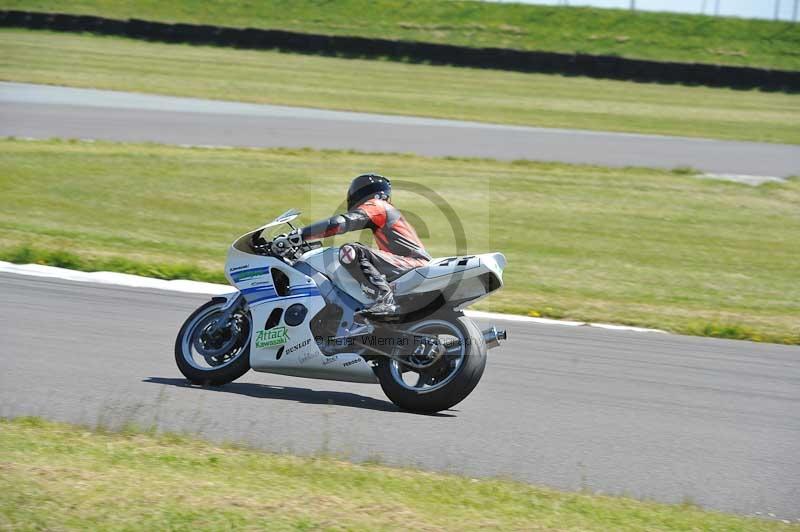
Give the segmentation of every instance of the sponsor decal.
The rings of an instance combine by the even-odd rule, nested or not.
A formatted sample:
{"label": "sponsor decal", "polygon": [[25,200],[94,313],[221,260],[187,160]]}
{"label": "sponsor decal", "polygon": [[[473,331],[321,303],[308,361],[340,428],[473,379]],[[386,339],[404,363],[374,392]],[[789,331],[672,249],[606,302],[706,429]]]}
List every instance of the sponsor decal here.
{"label": "sponsor decal", "polygon": [[312,351],[310,351],[301,354],[298,359],[298,364],[302,365],[311,360],[316,358],[318,354]]}
{"label": "sponsor decal", "polygon": [[325,358],[322,363],[323,365],[327,365],[332,363],[338,360],[338,355],[333,355]]}
{"label": "sponsor decal", "polygon": [[263,268],[255,268],[251,270],[241,271],[237,273],[232,273],[232,277],[235,282],[241,282],[246,280],[258,278],[269,274],[269,267],[265,267]]}
{"label": "sponsor decal", "polygon": [[309,338],[305,340],[286,349],[285,352],[287,355],[310,344],[310,343],[312,339],[310,338]]}
{"label": "sponsor decal", "polygon": [[249,264],[241,266],[239,266],[230,268],[229,271],[230,273],[245,269],[249,268]]}
{"label": "sponsor decal", "polygon": [[289,338],[287,332],[287,328],[283,325],[278,327],[274,327],[270,329],[257,331],[256,335],[256,348],[261,349],[272,347],[285,344]]}
{"label": "sponsor decal", "polygon": [[347,367],[358,363],[362,360],[359,358],[343,363],[343,367]]}

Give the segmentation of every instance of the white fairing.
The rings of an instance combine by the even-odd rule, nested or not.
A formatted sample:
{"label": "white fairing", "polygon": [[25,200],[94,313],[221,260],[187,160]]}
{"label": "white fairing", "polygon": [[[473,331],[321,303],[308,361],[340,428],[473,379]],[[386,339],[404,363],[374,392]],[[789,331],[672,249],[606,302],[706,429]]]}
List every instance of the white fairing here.
{"label": "white fairing", "polygon": [[[454,300],[468,299],[470,304],[488,295],[485,282],[481,279],[488,273],[496,278],[496,289],[502,286],[502,275],[506,262],[505,257],[500,253],[490,253],[476,256],[440,258],[432,259],[428,265],[407,272],[392,283],[396,295],[440,291],[455,284],[455,288],[451,295]],[[368,304],[371,299],[362,290],[359,283],[338,260],[338,248],[322,248],[305,254],[302,259],[316,270],[324,274],[339,287],[361,303]]]}
{"label": "white fairing", "polygon": [[[449,298],[455,301],[466,300],[462,307],[475,302],[502,286],[502,276],[506,261],[504,256],[500,253],[490,253],[472,256],[441,258],[434,259],[426,266],[414,269],[400,277],[393,283],[396,294],[400,295],[405,294],[441,291],[448,287],[452,290]],[[486,276],[491,276],[493,280],[491,284],[492,288],[487,287]]]}
{"label": "white fairing", "polygon": [[359,283],[347,270],[339,261],[339,248],[330,247],[328,248],[322,248],[311,251],[303,255],[302,260],[308,264],[317,271],[325,275],[337,286],[362,304],[369,304],[370,299],[361,288]]}
{"label": "white fairing", "polygon": [[[243,294],[250,310],[253,326],[250,349],[250,366],[257,371],[312,378],[355,382],[376,383],[377,379],[370,365],[358,353],[341,353],[329,356],[323,355],[312,333],[310,325],[312,318],[327,305],[320,292],[320,288],[313,279],[280,259],[252,253],[249,243],[252,232],[239,238],[231,247],[228,254],[225,273],[228,281]],[[463,307],[485,296],[502,285],[502,273],[506,260],[500,252],[466,257],[455,257],[432,260],[429,265],[410,271],[394,281],[396,295],[439,291],[447,288],[451,298]],[[363,292],[360,285],[338,261],[338,248],[320,248],[303,254],[302,260],[362,304],[367,304],[371,300]],[[302,320],[292,325],[286,323],[287,308],[300,303],[307,311]],[[281,309],[281,318],[265,327],[275,309]],[[276,287],[276,279],[283,277],[289,281]],[[235,297],[233,293],[228,299],[230,303]],[[487,274],[493,279],[487,283]]]}
{"label": "white fairing", "polygon": [[[279,259],[248,253],[236,248],[247,248],[241,244],[249,234],[241,238],[230,248],[226,265],[226,276],[231,284],[241,291],[248,303],[252,317],[253,331],[251,336],[250,363],[252,368],[258,371],[313,378],[355,382],[376,383],[377,379],[368,363],[356,353],[342,353],[331,356],[323,356],[313,336],[310,327],[311,320],[326,304],[315,282]],[[298,302],[307,308],[306,316],[299,325],[291,326],[285,322],[286,308]],[[286,295],[277,294],[272,269],[278,269],[289,278],[289,289]],[[275,308],[283,309],[281,319],[266,332],[263,328]]]}

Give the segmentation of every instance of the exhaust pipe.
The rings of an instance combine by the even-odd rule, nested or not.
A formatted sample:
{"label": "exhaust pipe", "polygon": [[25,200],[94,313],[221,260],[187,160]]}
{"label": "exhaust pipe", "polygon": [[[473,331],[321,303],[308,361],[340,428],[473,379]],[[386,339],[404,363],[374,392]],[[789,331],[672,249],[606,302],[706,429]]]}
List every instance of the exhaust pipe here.
{"label": "exhaust pipe", "polygon": [[491,327],[487,329],[482,331],[483,337],[488,350],[500,346],[500,340],[507,340],[507,330],[498,330],[495,326],[491,326]]}

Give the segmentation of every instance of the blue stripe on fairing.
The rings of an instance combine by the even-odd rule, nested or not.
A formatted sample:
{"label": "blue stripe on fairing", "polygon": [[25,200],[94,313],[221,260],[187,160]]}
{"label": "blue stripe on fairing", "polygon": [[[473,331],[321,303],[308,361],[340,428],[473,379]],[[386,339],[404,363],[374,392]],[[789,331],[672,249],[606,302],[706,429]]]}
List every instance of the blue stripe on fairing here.
{"label": "blue stripe on fairing", "polygon": [[299,296],[308,297],[317,296],[321,295],[319,291],[310,291],[306,292],[301,292],[293,293],[289,296],[286,297],[295,297]]}
{"label": "blue stripe on fairing", "polygon": [[282,297],[278,296],[265,296],[260,298],[249,300],[248,301],[249,304],[253,304],[271,300],[272,301],[284,301],[294,299],[303,298],[316,295],[320,295],[318,291],[317,293],[304,294],[300,294]]}
{"label": "blue stripe on fairing", "polygon": [[243,289],[240,291],[244,294],[247,294],[262,291],[268,291],[275,292],[273,285],[259,285],[259,286]]}
{"label": "blue stripe on fairing", "polygon": [[[241,290],[241,293],[246,294],[250,294],[258,292],[271,292],[276,295],[277,295],[272,285],[263,285],[265,286],[260,286],[248,288]],[[301,289],[300,288],[291,290],[290,295],[297,295],[301,294],[308,295],[319,295],[320,292],[318,288],[313,286],[308,286]]]}
{"label": "blue stripe on fairing", "polygon": [[276,293],[273,285],[263,285],[244,289],[240,292],[246,296],[248,303],[252,304],[271,300],[276,301],[280,301],[305,297],[319,296],[321,294],[317,286],[312,284],[296,285],[290,287],[290,295],[286,296],[281,296]]}

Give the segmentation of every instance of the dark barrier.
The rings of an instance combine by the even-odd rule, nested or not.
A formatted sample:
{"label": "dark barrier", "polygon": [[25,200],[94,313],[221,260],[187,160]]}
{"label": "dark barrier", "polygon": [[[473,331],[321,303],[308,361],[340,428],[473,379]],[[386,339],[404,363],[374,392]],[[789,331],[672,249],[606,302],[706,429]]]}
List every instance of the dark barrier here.
{"label": "dark barrier", "polygon": [[381,57],[403,61],[537,73],[548,73],[643,82],[674,83],[746,89],[757,88],[765,90],[795,92],[800,91],[800,71],[787,71],[758,68],[650,61],[617,57],[493,48],[476,48],[443,44],[343,36],[334,36],[248,28],[235,28],[187,24],[171,24],[134,19],[126,20],[107,19],[102,17],[0,10],[0,27],[16,27],[74,32],[87,32],[177,43],[204,44],[256,49],[277,49],[283,51],[346,57],[373,58]]}

